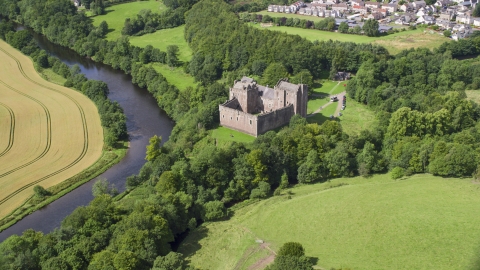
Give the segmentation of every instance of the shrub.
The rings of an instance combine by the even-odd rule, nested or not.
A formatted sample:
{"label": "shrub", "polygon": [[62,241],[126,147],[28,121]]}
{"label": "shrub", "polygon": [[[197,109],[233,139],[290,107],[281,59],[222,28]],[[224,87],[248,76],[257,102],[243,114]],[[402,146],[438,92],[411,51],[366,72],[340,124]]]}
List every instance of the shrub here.
{"label": "shrub", "polygon": [[203,219],[206,221],[211,221],[220,219],[226,217],[227,213],[226,209],[223,203],[219,201],[212,201],[205,203],[203,207]]}
{"label": "shrub", "polygon": [[391,172],[391,178],[395,180],[396,179],[398,179],[404,176],[404,172],[405,173],[403,168],[399,167],[395,167]]}
{"label": "shrub", "polygon": [[277,256],[290,256],[299,257],[304,256],[305,252],[304,248],[303,247],[300,243],[296,242],[288,242],[284,244],[283,245],[279,250]]}

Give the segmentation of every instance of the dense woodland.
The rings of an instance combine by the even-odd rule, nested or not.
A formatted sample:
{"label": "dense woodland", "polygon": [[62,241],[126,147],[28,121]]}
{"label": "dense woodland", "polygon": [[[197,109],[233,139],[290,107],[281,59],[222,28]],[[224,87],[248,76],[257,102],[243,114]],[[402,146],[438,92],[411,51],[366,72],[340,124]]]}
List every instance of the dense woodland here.
{"label": "dense woodland", "polygon": [[[194,5],[186,14],[185,37],[195,55],[184,67],[202,85],[182,91],[172,85],[151,66],[151,62],[167,63],[168,54],[149,47],[143,49],[129,44],[128,37],[122,37],[115,41],[105,41],[101,27],[96,28],[83,14],[78,14],[69,0],[0,0],[0,14],[22,23],[56,43],[130,74],[134,82],[154,95],[159,105],[177,122],[168,141],[161,147],[161,138],[152,137],[146,153],[147,162],[138,174],[127,178],[128,196],[112,198],[108,191],[97,193],[90,205],[78,208],[63,221],[60,228],[47,235],[29,230],[21,236],[12,236],[0,245],[0,269],[189,269],[181,255],[172,251],[172,242],[202,222],[228,218],[227,206],[249,199],[260,199],[279,194],[289,185],[314,183],[341,176],[368,175],[393,169],[400,175],[427,171],[436,175],[468,177],[477,172],[480,110],[476,104],[465,99],[465,89],[478,89],[480,69],[476,59],[459,61],[453,57],[478,54],[480,38],[447,43],[432,52],[424,49],[410,50],[391,57],[383,46],[336,42],[310,42],[297,36],[251,28],[235,15],[236,8],[217,0],[204,0]],[[220,147],[207,131],[218,126],[218,105],[227,99],[227,86],[218,82],[219,78],[227,84],[244,75],[257,75],[263,83],[275,82],[280,77],[290,76],[294,80],[299,74],[310,75],[312,80],[320,77],[322,71],[344,70],[356,73],[347,90],[350,97],[367,105],[378,114],[378,125],[357,135],[347,135],[337,121],[325,121],[322,125],[308,124],[304,118],[295,116],[287,127],[278,132],[271,131],[259,137],[251,144],[234,143]],[[87,93],[107,91],[99,82],[85,81],[71,71],[68,84]],[[25,31],[10,34],[2,23],[0,30],[11,44],[24,42]],[[47,57],[47,64],[68,75],[64,67]],[[26,46],[15,46],[27,54],[35,54]],[[274,269],[285,269],[278,265],[293,265],[288,262],[277,262]]]}

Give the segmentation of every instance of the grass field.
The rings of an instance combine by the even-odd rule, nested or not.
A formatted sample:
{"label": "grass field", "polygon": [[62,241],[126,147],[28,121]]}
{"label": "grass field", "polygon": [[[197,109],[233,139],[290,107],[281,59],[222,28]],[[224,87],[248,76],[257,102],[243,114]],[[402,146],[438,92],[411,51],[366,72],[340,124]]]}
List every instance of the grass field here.
{"label": "grass field", "polygon": [[106,21],[109,27],[109,32],[106,37],[109,40],[115,40],[121,36],[121,31],[123,27],[126,18],[134,18],[141,10],[145,9],[149,9],[153,12],[159,13],[166,8],[161,1],[149,0],[151,1],[137,1],[115,5],[106,8],[106,14],[92,17],[94,26],[98,26],[102,21]]}
{"label": "grass field", "polygon": [[236,141],[234,142],[242,142],[247,143],[255,141],[255,137],[245,134],[241,132],[237,131],[224,127],[218,127],[212,131],[212,137],[216,139],[218,143],[222,144],[223,143]]}
{"label": "grass field", "polygon": [[18,207],[33,194],[33,187],[38,184],[46,188],[52,187],[81,172],[99,159],[102,153],[103,143],[103,131],[97,109],[92,101],[78,92],[46,81],[36,72],[30,59],[0,40],[0,58],[3,62],[0,66],[0,76],[1,116],[0,134],[4,134],[1,138],[9,143],[1,144],[0,155],[0,188],[2,192],[0,196],[0,220]]}
{"label": "grass field", "polygon": [[312,41],[318,40],[320,41],[335,40],[345,42],[368,43],[373,43],[381,45],[387,48],[391,54],[395,54],[404,49],[423,47],[426,47],[431,49],[438,46],[444,42],[451,40],[441,35],[435,34],[425,33],[423,28],[401,32],[385,36],[377,37],[369,37],[361,35],[356,35],[344,34],[336,32],[321,31],[312,29],[305,29],[282,26],[275,26],[267,28],[261,28],[259,24],[250,24],[254,27],[261,29],[268,29],[268,30],[285,32],[289,34],[298,35]]}
{"label": "grass field", "polygon": [[194,78],[190,75],[185,73],[181,67],[173,68],[172,68],[165,64],[155,63],[154,62],[153,66],[156,71],[160,73],[166,78],[169,83],[170,84],[175,85],[178,89],[183,90],[190,86],[191,87],[196,88],[197,84],[194,80]]}
{"label": "grass field", "polygon": [[377,120],[373,111],[372,111],[366,106],[355,101],[350,98],[347,102],[346,110],[342,111],[342,116],[338,117],[344,131],[348,134],[359,134],[360,130],[370,129],[374,128],[377,124]]}
{"label": "grass field", "polygon": [[136,36],[130,37],[131,44],[136,46],[143,47],[150,45],[163,51],[165,51],[169,45],[177,45],[179,48],[179,60],[184,61],[189,61],[192,56],[192,51],[184,38],[184,30],[185,26],[184,25],[169,29],[165,29],[159,30],[154,33],[144,35],[140,36]]}
{"label": "grass field", "polygon": [[[480,184],[469,179],[454,179],[435,177],[428,175],[417,175],[398,181],[390,180],[389,175],[379,175],[369,178],[344,178],[321,184],[301,186],[290,190],[291,200],[286,194],[241,207],[234,207],[235,211],[230,220],[203,224],[189,235],[183,242],[178,251],[184,254],[193,266],[203,269],[247,269],[260,258],[267,255],[261,247],[267,245],[275,251],[284,243],[290,241],[300,242],[305,248],[307,256],[317,259],[317,268],[322,269],[339,268],[366,269],[479,269],[480,265],[480,196]],[[262,245],[255,243],[256,238],[266,242]]]}

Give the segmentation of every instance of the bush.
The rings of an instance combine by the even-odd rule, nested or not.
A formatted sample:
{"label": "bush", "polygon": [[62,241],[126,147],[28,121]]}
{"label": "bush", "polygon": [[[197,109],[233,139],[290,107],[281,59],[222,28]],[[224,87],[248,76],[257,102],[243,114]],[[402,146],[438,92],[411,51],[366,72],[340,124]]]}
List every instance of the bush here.
{"label": "bush", "polygon": [[50,194],[50,192],[46,190],[46,189],[39,185],[35,185],[33,190],[34,190],[36,196],[42,198],[46,196],[49,196]]}
{"label": "bush", "polygon": [[203,219],[206,221],[211,221],[221,219],[227,216],[227,212],[225,207],[223,203],[219,201],[212,201],[205,203],[203,206]]}
{"label": "bush", "polygon": [[399,167],[395,167],[391,172],[391,178],[395,180],[396,179],[398,179],[404,176],[405,172],[403,168]]}
{"label": "bush", "polygon": [[284,244],[283,245],[279,250],[277,254],[277,256],[288,256],[299,257],[304,256],[305,252],[304,248],[303,247],[300,243],[296,242],[288,242]]}

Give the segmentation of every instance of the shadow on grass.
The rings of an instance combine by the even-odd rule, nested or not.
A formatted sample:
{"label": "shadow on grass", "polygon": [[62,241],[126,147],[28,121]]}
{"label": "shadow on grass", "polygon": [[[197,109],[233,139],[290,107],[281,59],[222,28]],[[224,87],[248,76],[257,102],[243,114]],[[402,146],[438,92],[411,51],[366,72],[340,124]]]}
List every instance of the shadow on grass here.
{"label": "shadow on grass", "polygon": [[188,234],[190,238],[188,242],[182,245],[182,255],[183,253],[185,259],[192,256],[196,254],[196,252],[202,248],[201,244],[198,242],[202,239],[208,236],[208,232],[209,232],[208,228],[204,227],[205,226],[200,226],[193,231]]}
{"label": "shadow on grass", "polygon": [[317,257],[307,257],[310,262],[314,265],[317,265],[319,260]]}

